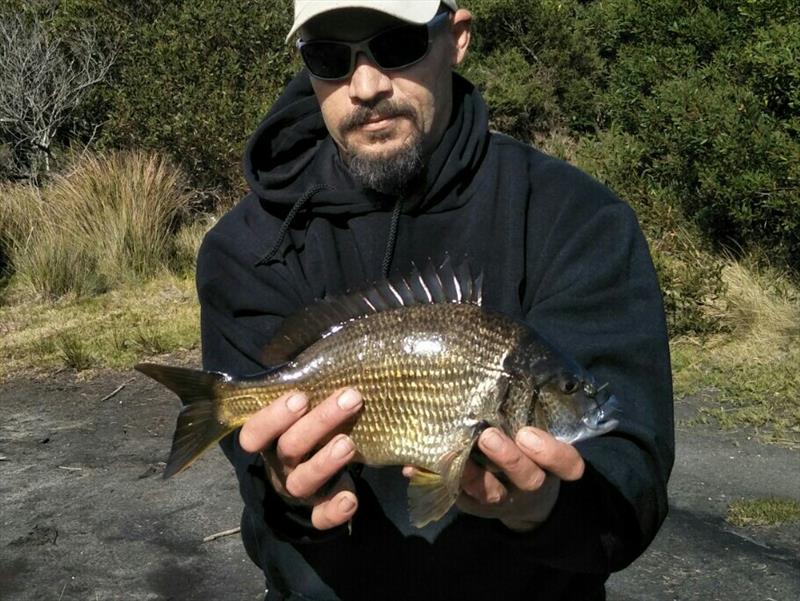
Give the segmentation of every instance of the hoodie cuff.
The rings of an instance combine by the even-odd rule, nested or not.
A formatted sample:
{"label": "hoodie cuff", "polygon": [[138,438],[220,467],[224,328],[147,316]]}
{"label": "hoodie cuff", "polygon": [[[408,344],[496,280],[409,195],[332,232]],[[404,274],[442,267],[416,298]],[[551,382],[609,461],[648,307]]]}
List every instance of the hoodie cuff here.
{"label": "hoodie cuff", "polygon": [[587,462],[584,476],[578,481],[561,483],[559,496],[549,517],[538,527],[528,532],[515,532],[497,522],[497,530],[502,529],[506,536],[515,539],[521,553],[527,555],[533,562],[569,572],[605,574],[622,569],[636,557],[641,546],[632,509],[625,500],[600,473]]}

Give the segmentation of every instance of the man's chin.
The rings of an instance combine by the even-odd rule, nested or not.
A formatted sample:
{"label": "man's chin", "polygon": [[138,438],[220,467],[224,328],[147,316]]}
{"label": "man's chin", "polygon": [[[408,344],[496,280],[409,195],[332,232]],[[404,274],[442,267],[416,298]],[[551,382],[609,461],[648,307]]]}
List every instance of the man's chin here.
{"label": "man's chin", "polygon": [[423,170],[422,149],[417,140],[412,137],[399,140],[376,141],[369,144],[358,144],[348,150],[347,164],[356,180],[364,186],[385,193],[403,193],[408,191]]}

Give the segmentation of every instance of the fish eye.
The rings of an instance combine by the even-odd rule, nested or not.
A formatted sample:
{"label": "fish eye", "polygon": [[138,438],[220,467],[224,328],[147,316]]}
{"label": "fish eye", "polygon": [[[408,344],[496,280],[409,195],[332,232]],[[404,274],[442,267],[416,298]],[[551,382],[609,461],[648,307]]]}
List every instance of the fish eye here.
{"label": "fish eye", "polygon": [[573,378],[567,378],[561,382],[561,391],[566,394],[572,394],[576,392],[580,387],[580,382]]}

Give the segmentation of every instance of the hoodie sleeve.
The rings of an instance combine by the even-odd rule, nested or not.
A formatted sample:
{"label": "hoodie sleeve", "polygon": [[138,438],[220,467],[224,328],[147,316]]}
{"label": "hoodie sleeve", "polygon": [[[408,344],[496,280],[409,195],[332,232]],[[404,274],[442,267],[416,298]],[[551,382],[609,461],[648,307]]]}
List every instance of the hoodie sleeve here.
{"label": "hoodie sleeve", "polygon": [[[298,302],[296,290],[279,277],[265,280],[254,275],[254,264],[259,260],[258,252],[243,247],[241,237],[235,240],[226,234],[229,223],[222,223],[206,235],[198,255],[196,281],[201,310],[201,342],[204,369],[242,376],[262,372],[267,368],[262,363],[263,350],[285,316],[293,311]],[[321,532],[311,526],[309,509],[287,505],[267,481],[263,461],[259,454],[246,453],[239,445],[237,429],[219,442],[222,450],[235,469],[246,511],[261,521],[280,539],[301,542],[326,540],[341,533],[341,528]],[[237,217],[235,209],[228,219],[233,222]]]}
{"label": "hoodie sleeve", "polygon": [[527,322],[588,370],[600,384],[607,383],[620,402],[619,425],[612,433],[576,444],[587,464],[586,476],[576,483],[564,483],[552,517],[536,532],[534,548],[541,563],[573,571],[579,564],[584,571],[599,572],[620,570],[641,554],[654,537],[667,513],[667,482],[674,459],[672,389],[668,342],[661,294],[648,248],[632,209],[595,180],[564,163],[551,161],[535,175],[541,189],[536,206],[531,206],[527,255]]}

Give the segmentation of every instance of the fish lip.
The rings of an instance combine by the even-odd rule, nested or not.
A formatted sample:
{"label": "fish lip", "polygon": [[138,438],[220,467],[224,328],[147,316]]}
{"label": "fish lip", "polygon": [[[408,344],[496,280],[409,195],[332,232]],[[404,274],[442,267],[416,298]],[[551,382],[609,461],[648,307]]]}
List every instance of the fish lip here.
{"label": "fish lip", "polygon": [[618,399],[613,395],[610,395],[604,402],[584,415],[581,420],[582,424],[587,428],[592,431],[592,435],[599,435],[604,434],[616,428],[620,421],[614,417],[620,412]]}

